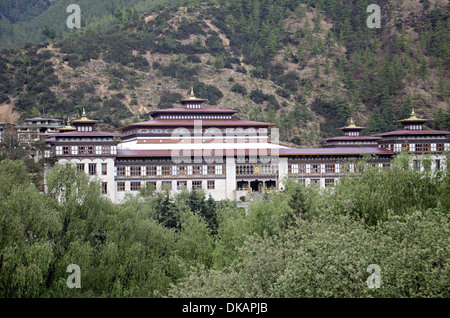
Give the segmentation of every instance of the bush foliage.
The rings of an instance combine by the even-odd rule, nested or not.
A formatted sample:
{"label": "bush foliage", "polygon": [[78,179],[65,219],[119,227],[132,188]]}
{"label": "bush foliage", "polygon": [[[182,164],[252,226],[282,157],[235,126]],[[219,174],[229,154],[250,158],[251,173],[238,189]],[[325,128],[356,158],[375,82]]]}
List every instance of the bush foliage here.
{"label": "bush foliage", "polygon": [[[102,195],[100,184],[69,164],[55,166],[47,178],[48,193],[42,195],[30,181],[24,163],[7,159],[0,162],[0,252],[2,264],[0,268],[0,297],[314,297],[449,297],[450,275],[450,204],[448,196],[450,181],[448,171],[430,171],[427,167],[427,158],[423,159],[424,172],[409,169],[411,157],[399,156],[386,171],[361,165],[360,174],[348,174],[333,189],[321,190],[314,187],[305,187],[293,180],[285,180],[285,191],[267,195],[251,204],[247,212],[237,208],[234,202],[215,202],[200,191],[184,191],[174,196],[145,187],[136,195],[129,195],[121,205],[114,205]],[[69,289],[66,285],[68,264],[78,264],[81,270],[81,289]],[[367,283],[370,273],[366,270],[373,263],[381,267],[381,288],[369,288]]]}

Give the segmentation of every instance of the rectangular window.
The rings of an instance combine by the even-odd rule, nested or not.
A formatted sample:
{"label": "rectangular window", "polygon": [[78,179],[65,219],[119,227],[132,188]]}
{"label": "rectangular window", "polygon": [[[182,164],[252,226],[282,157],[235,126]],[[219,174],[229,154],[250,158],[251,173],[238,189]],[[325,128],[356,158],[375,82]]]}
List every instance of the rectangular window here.
{"label": "rectangular window", "polygon": [[147,166],[146,169],[147,176],[156,176],[157,174],[157,167],[155,166]]}
{"label": "rectangular window", "polygon": [[94,152],[94,147],[93,146],[89,146],[87,147],[88,153],[89,154],[93,154]]}
{"label": "rectangular window", "polygon": [[147,188],[150,190],[156,190],[156,182],[152,181],[150,181],[146,183]]}
{"label": "rectangular window", "polygon": [[407,152],[411,151],[410,150],[410,148],[409,144],[405,143],[404,145],[403,143],[403,147],[402,151]]}
{"label": "rectangular window", "polygon": [[107,175],[107,163],[102,163],[102,175]]}
{"label": "rectangular window", "polygon": [[63,146],[62,148],[64,156],[65,155],[71,154],[70,153],[70,146]]}
{"label": "rectangular window", "polygon": [[88,171],[89,169],[89,175],[96,175],[97,173],[97,169],[96,171],[97,165],[96,163],[91,163],[93,164],[89,164]]}
{"label": "rectangular window", "polygon": [[420,170],[420,161],[418,160],[414,160],[413,164],[413,168],[418,171]]}
{"label": "rectangular window", "polygon": [[79,172],[83,172],[84,174],[85,170],[85,164],[83,163],[81,164],[77,164],[77,171]]}
{"label": "rectangular window", "polygon": [[102,182],[102,190],[103,194],[107,194],[107,182]]}
{"label": "rectangular window", "polygon": [[192,184],[192,188],[195,189],[202,189],[202,181],[193,181]]}
{"label": "rectangular window", "polygon": [[79,146],[79,154],[85,154],[87,152],[86,147],[87,146]]}
{"label": "rectangular window", "polygon": [[141,166],[131,166],[130,168],[130,172],[131,176],[141,176]]}
{"label": "rectangular window", "polygon": [[444,144],[442,143],[438,143],[436,148],[438,152],[443,152],[444,150]]}
{"label": "rectangular window", "polygon": [[320,179],[311,179],[310,182],[311,180],[310,184],[315,186],[319,186],[320,184]]}
{"label": "rectangular window", "polygon": [[110,154],[111,152],[111,147],[109,146],[102,146],[102,154]]}
{"label": "rectangular window", "polygon": [[125,176],[126,172],[125,167],[121,166],[120,166],[118,167],[117,168],[117,176]]}
{"label": "rectangular window", "polygon": [[299,173],[301,174],[305,174],[306,172],[306,164],[299,164]]}
{"label": "rectangular window", "polygon": [[332,174],[330,173],[335,173],[335,164],[326,164],[325,167],[325,173]]}
{"label": "rectangular window", "polygon": [[207,169],[207,174],[210,175],[215,175],[216,173],[216,171],[215,166],[208,166]]}
{"label": "rectangular window", "polygon": [[170,181],[163,181],[162,184],[162,190],[172,190],[172,182]]}
{"label": "rectangular window", "polygon": [[216,189],[215,188],[215,182],[214,180],[211,180],[207,181],[207,189],[212,190]]}
{"label": "rectangular window", "polygon": [[187,181],[178,181],[177,184],[177,189],[179,190],[186,189],[187,187]]}
{"label": "rectangular window", "polygon": [[426,143],[424,144],[423,145],[423,150],[421,151],[428,152],[430,148],[430,145],[427,143]]}
{"label": "rectangular window", "polygon": [[202,173],[202,167],[199,165],[194,165],[193,168],[193,175],[201,175]]}
{"label": "rectangular window", "polygon": [[178,169],[178,175],[186,175],[187,173],[187,171],[186,166],[179,166],[177,167]]}
{"label": "rectangular window", "polygon": [[163,176],[167,176],[171,175],[171,166],[162,166],[162,174]]}
{"label": "rectangular window", "polygon": [[423,144],[416,144],[415,151],[418,152],[422,152],[423,150]]}
{"label": "rectangular window", "polygon": [[333,187],[334,185],[334,181],[336,180],[332,179],[325,179],[325,185],[326,189],[328,187]]}
{"label": "rectangular window", "polygon": [[320,173],[320,165],[318,164],[312,164],[311,171],[312,174]]}
{"label": "rectangular window", "polygon": [[139,191],[141,186],[141,183],[139,182],[131,182],[131,191]]}
{"label": "rectangular window", "polygon": [[122,192],[125,191],[125,182],[118,182],[117,185],[117,190],[118,192]]}

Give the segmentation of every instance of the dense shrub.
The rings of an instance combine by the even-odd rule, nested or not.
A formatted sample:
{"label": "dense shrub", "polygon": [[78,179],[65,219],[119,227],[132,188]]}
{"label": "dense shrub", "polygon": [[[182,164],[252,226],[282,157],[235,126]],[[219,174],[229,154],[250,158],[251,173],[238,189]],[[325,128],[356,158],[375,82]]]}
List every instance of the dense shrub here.
{"label": "dense shrub", "polygon": [[168,92],[164,92],[161,96],[158,105],[157,105],[159,109],[171,108],[174,107],[174,104],[178,104],[183,98],[183,96],[177,93]]}
{"label": "dense shrub", "polygon": [[207,99],[207,102],[211,105],[216,105],[221,98],[223,97],[223,93],[218,88],[213,85],[208,85],[202,82],[198,82],[193,85],[193,86],[195,93],[196,96],[202,98]]}
{"label": "dense shrub", "polygon": [[[449,171],[410,171],[409,164],[414,157],[403,155],[392,161],[390,169],[364,168],[365,162],[361,161],[359,175],[349,174],[333,189],[321,190],[315,187],[306,187],[294,180],[285,180],[283,191],[269,194],[251,203],[247,212],[237,209],[234,202],[214,202],[201,191],[184,191],[176,195],[143,188],[137,196],[127,196],[122,204],[115,206],[102,195],[100,183],[77,171],[76,166],[70,164],[56,165],[47,177],[48,192],[43,196],[32,183],[23,161],[0,160],[0,211],[9,211],[0,215],[0,252],[4,259],[0,268],[1,296],[6,297],[219,297],[255,298],[260,297],[342,297],[349,298],[372,297],[449,297],[450,273],[450,223],[448,190],[450,186]],[[82,272],[82,289],[67,289],[67,264],[78,264]],[[373,282],[372,263],[380,268],[379,287],[369,288]],[[373,200],[386,203],[387,210],[378,214],[381,205]]]}
{"label": "dense shrub", "polygon": [[196,56],[198,55],[191,54],[189,55],[188,55],[186,59],[188,59],[186,60],[192,63],[201,63],[201,61],[200,57]]}
{"label": "dense shrub", "polygon": [[277,88],[276,90],[276,94],[280,96],[281,97],[288,99],[290,98],[290,94],[289,91],[286,90],[281,88]]}
{"label": "dense shrub", "polygon": [[285,74],[281,75],[275,75],[271,77],[271,78],[273,82],[289,91],[294,92],[298,91],[298,82],[299,78],[296,72],[294,71],[290,71]]}
{"label": "dense shrub", "polygon": [[10,101],[9,97],[5,94],[4,93],[0,93],[0,104],[7,103],[11,102]]}
{"label": "dense shrub", "polygon": [[249,96],[252,101],[258,104],[262,104],[267,98],[267,96],[259,89],[255,89],[253,90],[252,90]]}
{"label": "dense shrub", "polygon": [[197,75],[197,69],[194,67],[191,68],[174,62],[170,62],[167,66],[160,65],[159,69],[162,76],[167,76],[181,80],[191,79]]}
{"label": "dense shrub", "polygon": [[35,100],[28,95],[26,94],[22,94],[16,101],[14,107],[19,111],[29,111],[34,107],[36,106]]}
{"label": "dense shrub", "polygon": [[244,96],[247,95],[247,91],[245,87],[244,86],[237,83],[236,83],[232,86],[231,91],[239,94],[240,94]]}
{"label": "dense shrub", "polygon": [[[293,180],[288,180],[284,193],[274,195],[251,205],[246,223],[247,233],[253,233],[237,244],[238,250],[234,261],[230,266],[215,270],[199,266],[168,292],[171,297],[292,297],[296,298],[305,297],[386,297],[390,298],[407,297],[449,297],[450,248],[447,243],[450,230],[449,200],[446,192],[450,185],[450,178],[441,171],[432,174],[430,170],[420,171],[409,170],[412,156],[402,156],[392,161],[390,169],[381,171],[376,168],[361,169],[361,175],[348,174],[333,191],[323,191],[310,187],[305,187]],[[371,263],[380,267],[379,287],[373,288],[373,271]],[[233,233],[241,238],[246,236],[237,231]]]}

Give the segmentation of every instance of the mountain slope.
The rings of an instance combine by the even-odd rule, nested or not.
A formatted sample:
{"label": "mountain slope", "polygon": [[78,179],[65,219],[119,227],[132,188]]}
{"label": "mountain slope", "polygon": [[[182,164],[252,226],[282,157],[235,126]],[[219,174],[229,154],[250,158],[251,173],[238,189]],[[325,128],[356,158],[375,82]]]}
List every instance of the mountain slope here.
{"label": "mountain slope", "polygon": [[18,121],[18,114],[29,116],[43,113],[75,118],[83,106],[91,116],[103,120],[106,129],[121,125],[127,121],[147,119],[145,115],[150,109],[171,107],[179,99],[186,96],[192,84],[197,95],[207,99],[213,107],[240,109],[241,118],[279,123],[282,141],[302,146],[317,146],[322,138],[338,135],[348,117],[353,116],[360,125],[367,124],[366,134],[396,128],[394,120],[408,116],[412,106],[420,116],[433,119],[432,128],[449,129],[449,57],[448,53],[449,25],[447,3],[428,1],[424,4],[414,1],[382,2],[383,26],[379,30],[365,27],[367,1],[347,1],[327,0],[318,5],[313,1],[277,1],[253,0],[243,5],[239,0],[226,3],[161,9],[139,16],[116,10],[113,29],[107,32],[86,28],[73,33],[62,41],[35,46],[29,45],[23,49],[2,51],[0,62],[0,121]]}

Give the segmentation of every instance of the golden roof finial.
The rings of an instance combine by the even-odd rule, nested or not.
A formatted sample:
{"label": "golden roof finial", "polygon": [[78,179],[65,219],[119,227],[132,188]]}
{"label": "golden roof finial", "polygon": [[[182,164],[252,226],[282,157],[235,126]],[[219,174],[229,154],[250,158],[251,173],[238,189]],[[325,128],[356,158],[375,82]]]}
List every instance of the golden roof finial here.
{"label": "golden roof finial", "polygon": [[400,122],[405,124],[413,122],[420,122],[425,123],[423,122],[429,121],[429,119],[425,119],[419,118],[416,116],[414,107],[413,107],[409,118],[401,120],[396,121],[399,122]]}
{"label": "golden roof finial", "polygon": [[85,108],[83,106],[82,118],[86,118]]}
{"label": "golden roof finial", "polygon": [[366,128],[364,127],[360,127],[355,125],[353,118],[354,117],[350,117],[349,123],[346,127],[338,128],[341,129],[361,129],[359,130]]}
{"label": "golden roof finial", "polygon": [[412,111],[410,117],[410,119],[418,119],[416,116],[415,111],[413,106]]}

